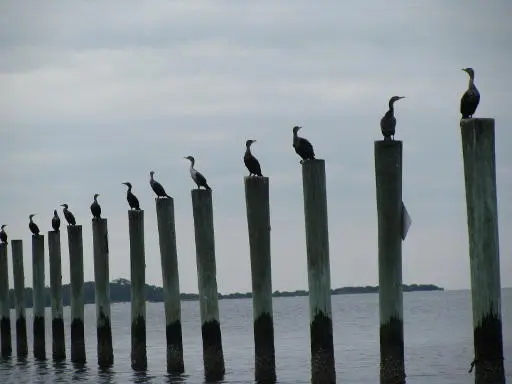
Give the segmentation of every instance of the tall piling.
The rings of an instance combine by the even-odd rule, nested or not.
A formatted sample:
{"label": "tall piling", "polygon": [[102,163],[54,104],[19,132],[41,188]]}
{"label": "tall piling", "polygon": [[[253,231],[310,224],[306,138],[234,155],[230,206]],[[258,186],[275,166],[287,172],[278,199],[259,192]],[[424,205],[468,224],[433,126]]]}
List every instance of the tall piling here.
{"label": "tall piling", "polygon": [[25,307],[25,282],[23,256],[23,244],[22,240],[11,240],[11,246],[13,269],[14,290],[16,319],[16,349],[18,358],[24,358],[28,355],[27,334]]}
{"label": "tall piling", "polygon": [[60,231],[48,231],[48,238],[49,257],[50,275],[51,306],[52,316],[52,353],[53,359],[58,361],[66,359],[63,313],[62,285],[61,262],[61,252]]}
{"label": "tall piling", "polygon": [[303,161],[302,168],[306,239],[308,274],[310,321],[311,355],[311,383],[336,383],[336,378],[333,341],[329,252],[328,223],[326,187],[325,161],[321,159]]}
{"label": "tall piling", "polygon": [[44,235],[32,235],[32,250],[33,272],[33,338],[34,358],[41,360],[46,360],[45,334],[45,279],[44,256]]}
{"label": "tall piling", "polygon": [[102,368],[112,366],[114,361],[112,342],[111,323],[109,273],[109,252],[108,241],[107,218],[102,218],[98,219],[92,218],[93,242],[94,264],[95,292],[96,314],[97,336],[97,347],[98,365]]}
{"label": "tall piling", "polygon": [[11,327],[10,316],[9,289],[8,271],[7,244],[1,243],[0,246],[0,334],[1,342],[0,353],[2,357],[7,358],[11,356],[12,352]]}
{"label": "tall piling", "polygon": [[70,266],[70,293],[71,315],[71,361],[74,363],[85,363],[86,359],[84,330],[84,294],[83,290],[84,282],[83,257],[83,246],[82,225],[67,225]]}
{"label": "tall piling", "polygon": [[183,346],[182,337],[181,308],[178,266],[175,225],[174,206],[174,199],[170,198],[155,198],[156,208],[162,273],[166,327],[167,361],[167,371],[170,373],[177,373],[179,374],[184,372]]}
{"label": "tall piling", "polygon": [[490,384],[505,383],[505,374],[503,362],[502,322],[501,317],[501,294],[497,199],[495,152],[495,120],[490,118],[461,119],[461,129],[465,182],[471,277],[474,339],[474,350],[475,356],[472,364],[475,368],[475,383],[479,384],[483,383]]}
{"label": "tall piling", "polygon": [[217,289],[215,251],[212,194],[211,190],[195,189],[191,191],[195,234],[196,256],[200,312],[202,328],[204,373],[207,380],[221,380],[225,373],[225,366],[223,354],[221,331],[219,319],[218,293]]}
{"label": "tall piling", "polygon": [[381,140],[374,143],[376,184],[377,215],[378,223],[378,250],[379,284],[380,338],[380,383],[405,383],[403,312],[402,273],[402,142],[393,140]]}
{"label": "tall piling", "polygon": [[274,336],[272,298],[271,253],[271,235],[269,197],[269,177],[244,177],[249,240],[252,284],[253,311],[255,356],[255,381],[260,382],[274,382],[276,378]]}
{"label": "tall piling", "polygon": [[146,321],[145,288],[145,260],[144,237],[144,210],[129,210],[128,213],[130,248],[131,278],[131,364],[134,370],[147,370],[146,336]]}

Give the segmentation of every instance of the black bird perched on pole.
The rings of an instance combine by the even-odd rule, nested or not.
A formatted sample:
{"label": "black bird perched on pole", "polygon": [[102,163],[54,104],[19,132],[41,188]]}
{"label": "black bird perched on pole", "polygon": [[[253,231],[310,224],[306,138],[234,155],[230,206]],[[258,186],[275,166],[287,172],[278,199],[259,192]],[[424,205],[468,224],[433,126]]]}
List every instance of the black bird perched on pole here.
{"label": "black bird perched on pole", "polygon": [[389,101],[389,109],[381,119],[380,123],[381,131],[383,135],[385,140],[394,139],[396,123],[396,119],[394,115],[394,103],[399,100],[406,97],[400,96],[392,96]]}
{"label": "black bird perched on pole", "polygon": [[61,206],[65,208],[63,208],[63,213],[65,218],[69,225],[73,226],[76,225],[76,221],[74,216],[68,208],[68,204],[61,204]]}
{"label": "black bird perched on pole", "polygon": [[315,159],[315,155],[313,147],[311,143],[306,139],[298,136],[298,131],[303,127],[295,126],[293,129],[293,147],[295,148],[295,152],[303,159],[299,162],[302,164],[304,160]]}
{"label": "black bird perched on pole", "polygon": [[8,238],[7,234],[4,229],[7,225],[3,224],[5,225],[1,225],[0,234],[0,239],[1,243],[6,244],[8,243]]}
{"label": "black bird perched on pole", "polygon": [[165,197],[170,198],[170,197],[165,191],[163,187],[159,182],[155,181],[153,176],[155,172],[154,171],[150,171],[150,184],[153,190],[159,199],[160,198]]}
{"label": "black bird perched on pole", "polygon": [[34,235],[38,236],[40,231],[38,226],[34,223],[32,218],[37,214],[30,214],[29,217],[29,228],[33,235]]}
{"label": "black bird perched on pole", "polygon": [[249,176],[250,176],[254,175],[262,177],[261,167],[259,161],[252,155],[250,147],[257,140],[247,140],[246,143],[246,150],[244,156],[244,163],[249,171],[250,172]]}
{"label": "black bird perched on pole", "polygon": [[461,99],[460,106],[460,112],[462,115],[462,119],[471,118],[475,112],[478,106],[480,99],[480,94],[474,83],[474,78],[475,76],[473,68],[463,68],[462,70],[466,72],[469,76],[469,82],[468,89],[464,93]]}
{"label": "black bird perched on pole", "polygon": [[140,207],[139,202],[136,196],[131,192],[132,188],[132,186],[130,182],[123,182],[122,184],[126,185],[128,187],[127,194],[127,200],[131,209],[140,210]]}
{"label": "black bird perched on pole", "polygon": [[206,179],[201,173],[194,169],[195,160],[193,156],[186,156],[188,157],[183,157],[191,162],[190,169],[190,173],[191,177],[196,184],[198,188],[196,189],[200,189],[201,186],[205,188],[207,190],[211,190],[206,180]]}
{"label": "black bird perched on pole", "polygon": [[100,195],[96,193],[95,195],[94,193],[94,200],[90,207],[90,209],[94,219],[100,219],[101,217],[101,208],[98,202],[97,201],[97,197]]}
{"label": "black bird perched on pole", "polygon": [[53,227],[54,231],[58,232],[60,228],[60,219],[57,213],[57,210],[54,210],[54,216],[53,216],[51,224],[52,224],[52,229]]}

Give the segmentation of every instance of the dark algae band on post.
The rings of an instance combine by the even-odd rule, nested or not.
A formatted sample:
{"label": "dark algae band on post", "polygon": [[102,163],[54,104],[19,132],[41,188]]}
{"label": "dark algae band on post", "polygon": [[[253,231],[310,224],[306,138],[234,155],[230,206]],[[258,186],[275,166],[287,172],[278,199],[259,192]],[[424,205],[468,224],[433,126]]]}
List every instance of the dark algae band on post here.
{"label": "dark algae band on post", "polygon": [[1,344],[1,354],[3,357],[7,357],[11,356],[12,352],[11,328],[10,319],[6,317],[2,317],[0,321]]}
{"label": "dark algae band on post", "polygon": [[45,318],[40,316],[35,316],[33,323],[33,331],[34,341],[33,345],[34,349],[34,358],[43,360],[46,359],[45,342]]}
{"label": "dark algae band on post", "polygon": [[144,317],[138,316],[132,323],[131,329],[132,345],[133,345],[131,357],[131,365],[134,370],[147,370],[146,338],[146,326]]}
{"label": "dark algae band on post", "polygon": [[474,347],[476,355],[471,367],[470,372],[475,368],[475,384],[505,384],[505,375],[503,361],[502,324],[501,318],[492,313],[486,315],[482,320],[479,326],[474,329]]}
{"label": "dark algae band on post", "polygon": [[184,373],[183,349],[182,334],[182,329],[181,322],[178,320],[173,323],[167,325],[166,328],[167,354],[167,364],[169,373]]}
{"label": "dark algae band on post", "polygon": [[255,375],[256,381],[262,383],[275,382],[276,378],[275,359],[274,337],[273,318],[268,312],[263,312],[254,322],[254,332],[255,354]]}
{"label": "dark algae band on post", "polygon": [[381,356],[380,371],[380,382],[383,384],[405,384],[406,380],[404,361],[404,348],[403,325],[403,321],[396,317],[391,317],[389,322],[380,325],[380,352]]}
{"label": "dark algae band on post", "polygon": [[86,361],[85,349],[84,330],[84,324],[81,319],[75,318],[71,324],[71,358],[72,362],[79,363],[85,363]]}
{"label": "dark algae band on post", "polygon": [[52,328],[53,348],[52,355],[54,360],[64,360],[66,356],[65,351],[65,340],[64,327],[64,323],[62,318],[56,318],[52,320]]}
{"label": "dark algae band on post", "polygon": [[97,329],[97,337],[98,359],[98,365],[101,367],[107,367],[112,365],[114,361],[112,346],[112,337],[110,319],[106,317],[103,311],[100,311],[98,324]]}
{"label": "dark algae band on post", "polygon": [[216,319],[203,323],[201,328],[203,344],[205,378],[208,380],[219,380],[223,379],[225,372],[224,360],[223,355],[220,324]]}
{"label": "dark algae band on post", "polygon": [[312,382],[313,384],[336,383],[336,378],[334,356],[332,325],[332,321],[330,317],[326,316],[322,311],[318,311],[315,315],[310,325],[311,343],[311,356]]}
{"label": "dark algae band on post", "polygon": [[27,335],[26,320],[24,317],[20,316],[16,321],[16,328],[17,350],[17,357],[24,357],[28,355]]}

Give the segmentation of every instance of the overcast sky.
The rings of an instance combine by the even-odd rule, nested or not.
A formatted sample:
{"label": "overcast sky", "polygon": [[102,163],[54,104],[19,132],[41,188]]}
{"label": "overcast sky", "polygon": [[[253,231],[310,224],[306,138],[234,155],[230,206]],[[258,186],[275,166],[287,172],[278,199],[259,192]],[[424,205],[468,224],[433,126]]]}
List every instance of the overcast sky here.
{"label": "overcast sky", "polygon": [[[85,280],[94,280],[90,205],[96,192],[109,228],[111,279],[130,276],[126,189],[121,182],[130,180],[145,212],[146,282],[162,284],[154,196],[148,183],[150,169],[175,200],[181,292],[198,292],[190,189],[194,187],[184,155],[196,156],[196,168],[206,176],[213,191],[218,291],[251,291],[249,252],[243,178],[247,173],[242,161],[245,139],[258,139],[252,148],[270,182],[271,205],[273,290],[307,289],[306,255],[301,168],[292,147],[292,126],[303,125],[301,134],[312,142],[318,157],[326,160],[332,286],[378,284],[377,237],[373,142],[381,138],[379,123],[391,95],[407,96],[396,104],[397,138],[404,141],[403,199],[414,222],[403,245],[403,283],[435,283],[450,289],[469,288],[470,282],[464,182],[459,123],[459,101],[469,78],[460,68],[475,67],[477,85],[482,96],[476,116],[496,118],[496,149],[502,286],[512,286],[512,153],[506,146],[512,142],[511,76],[512,48],[512,3],[506,0],[483,2],[472,0],[313,2],[304,0],[243,2],[239,1],[51,1],[38,2],[4,1],[0,3],[0,222],[7,225],[9,239],[23,239],[26,285],[32,286],[31,247],[27,216],[31,213],[46,236],[54,209],[66,201],[84,230]],[[69,283],[68,235],[62,231],[63,283]]]}

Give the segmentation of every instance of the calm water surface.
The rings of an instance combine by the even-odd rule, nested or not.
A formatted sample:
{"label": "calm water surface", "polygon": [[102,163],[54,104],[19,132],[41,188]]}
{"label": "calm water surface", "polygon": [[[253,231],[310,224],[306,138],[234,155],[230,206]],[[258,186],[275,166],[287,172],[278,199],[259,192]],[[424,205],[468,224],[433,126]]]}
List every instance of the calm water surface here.
{"label": "calm water surface", "polygon": [[[50,359],[45,362],[35,362],[32,358],[32,322],[31,311],[27,310],[27,325],[29,337],[29,358],[23,363],[14,358],[6,361],[0,360],[0,383],[66,383],[70,382],[99,383],[203,383],[202,346],[198,302],[182,302],[182,311],[184,354],[186,374],[181,377],[169,377],[166,373],[165,330],[163,303],[147,303],[147,316],[148,373],[144,374],[134,373],[130,366],[130,303],[112,304],[112,325],[115,361],[112,370],[98,371],[96,360],[95,305],[87,305],[85,312],[85,330],[88,364],[83,368],[76,368],[70,363],[55,364]],[[473,383],[473,376],[467,372],[473,357],[470,291],[404,293],[405,344],[407,383],[456,384]],[[379,365],[378,324],[378,296],[374,294],[340,295],[332,297],[335,353],[338,382],[378,384]],[[274,298],[274,315],[277,372],[279,383],[308,383],[310,376],[308,298]],[[254,374],[253,367],[252,300],[220,300],[221,325],[226,366],[225,383],[252,383]],[[512,289],[505,289],[502,293],[503,330],[505,365],[508,381],[512,381]],[[50,311],[47,307],[46,355],[51,358],[51,332]],[[70,354],[69,326],[69,307],[64,309],[68,359]],[[14,312],[12,318],[14,329]]]}

